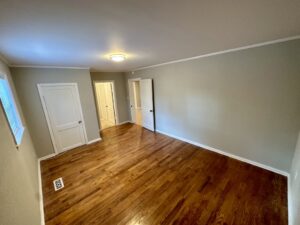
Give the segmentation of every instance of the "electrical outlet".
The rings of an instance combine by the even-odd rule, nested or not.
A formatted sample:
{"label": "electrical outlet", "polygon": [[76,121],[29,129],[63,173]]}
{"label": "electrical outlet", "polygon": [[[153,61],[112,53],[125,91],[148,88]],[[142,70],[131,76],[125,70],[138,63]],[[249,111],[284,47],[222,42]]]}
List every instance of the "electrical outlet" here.
{"label": "electrical outlet", "polygon": [[60,189],[64,188],[64,186],[63,179],[61,178],[59,178],[53,181],[54,189],[56,191],[60,190]]}

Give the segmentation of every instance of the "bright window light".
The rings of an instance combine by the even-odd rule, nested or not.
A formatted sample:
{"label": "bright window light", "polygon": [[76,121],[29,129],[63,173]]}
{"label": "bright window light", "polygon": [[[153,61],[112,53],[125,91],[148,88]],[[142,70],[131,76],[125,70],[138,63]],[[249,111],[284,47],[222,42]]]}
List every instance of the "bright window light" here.
{"label": "bright window light", "polygon": [[7,80],[0,77],[0,97],[1,103],[3,108],[12,133],[14,138],[14,140],[17,146],[20,145],[24,131],[24,128],[18,112],[16,106],[9,84]]}

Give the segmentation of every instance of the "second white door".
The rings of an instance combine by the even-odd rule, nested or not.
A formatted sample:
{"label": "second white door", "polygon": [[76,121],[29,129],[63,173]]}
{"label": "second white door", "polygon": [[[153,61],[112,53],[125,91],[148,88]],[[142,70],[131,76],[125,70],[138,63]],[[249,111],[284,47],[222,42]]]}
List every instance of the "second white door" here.
{"label": "second white door", "polygon": [[155,127],[154,120],[154,116],[153,97],[153,92],[152,79],[144,79],[140,80],[140,97],[141,101],[142,119],[142,126],[152,131],[154,131]]}
{"label": "second white door", "polygon": [[95,83],[95,87],[97,98],[98,111],[99,115],[101,129],[104,129],[115,125],[116,123],[115,113],[114,100],[112,82],[102,82],[100,83]]}

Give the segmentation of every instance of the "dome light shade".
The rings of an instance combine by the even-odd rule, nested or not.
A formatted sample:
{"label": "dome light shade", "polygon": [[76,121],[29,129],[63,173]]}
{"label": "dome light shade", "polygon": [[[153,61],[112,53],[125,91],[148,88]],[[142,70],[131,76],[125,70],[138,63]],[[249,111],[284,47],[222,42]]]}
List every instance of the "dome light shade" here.
{"label": "dome light shade", "polygon": [[112,54],[111,56],[110,54],[110,59],[115,62],[121,62],[125,60],[125,55],[121,54]]}

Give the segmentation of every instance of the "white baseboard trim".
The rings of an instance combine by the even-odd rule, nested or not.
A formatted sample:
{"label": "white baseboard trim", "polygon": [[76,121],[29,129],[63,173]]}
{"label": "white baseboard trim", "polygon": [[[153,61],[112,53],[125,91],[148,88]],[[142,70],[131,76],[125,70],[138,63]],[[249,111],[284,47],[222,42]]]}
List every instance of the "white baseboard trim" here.
{"label": "white baseboard trim", "polygon": [[41,159],[40,157],[37,161],[38,161],[38,178],[39,194],[39,199],[40,211],[41,221],[41,225],[45,225],[44,207],[43,200],[42,182],[41,175],[41,169],[40,165]]}
{"label": "white baseboard trim", "polygon": [[160,133],[173,138],[183,141],[202,148],[221,154],[240,161],[245,162],[258,167],[265,169],[284,176],[288,177],[289,175],[289,173],[285,171],[280,170],[266,165],[254,161],[238,156],[227,152],[211,147],[206,145],[193,141],[165,132],[160,130],[156,130],[156,132]]}
{"label": "white baseboard trim", "polygon": [[98,137],[100,138],[93,139],[95,140],[88,141],[88,143],[86,144],[90,145],[88,144],[93,144],[94,143],[102,140],[102,138]]}
{"label": "white baseboard trim", "polygon": [[129,121],[124,121],[117,124],[118,125],[122,125],[127,123],[131,123],[131,121],[127,120]]}

